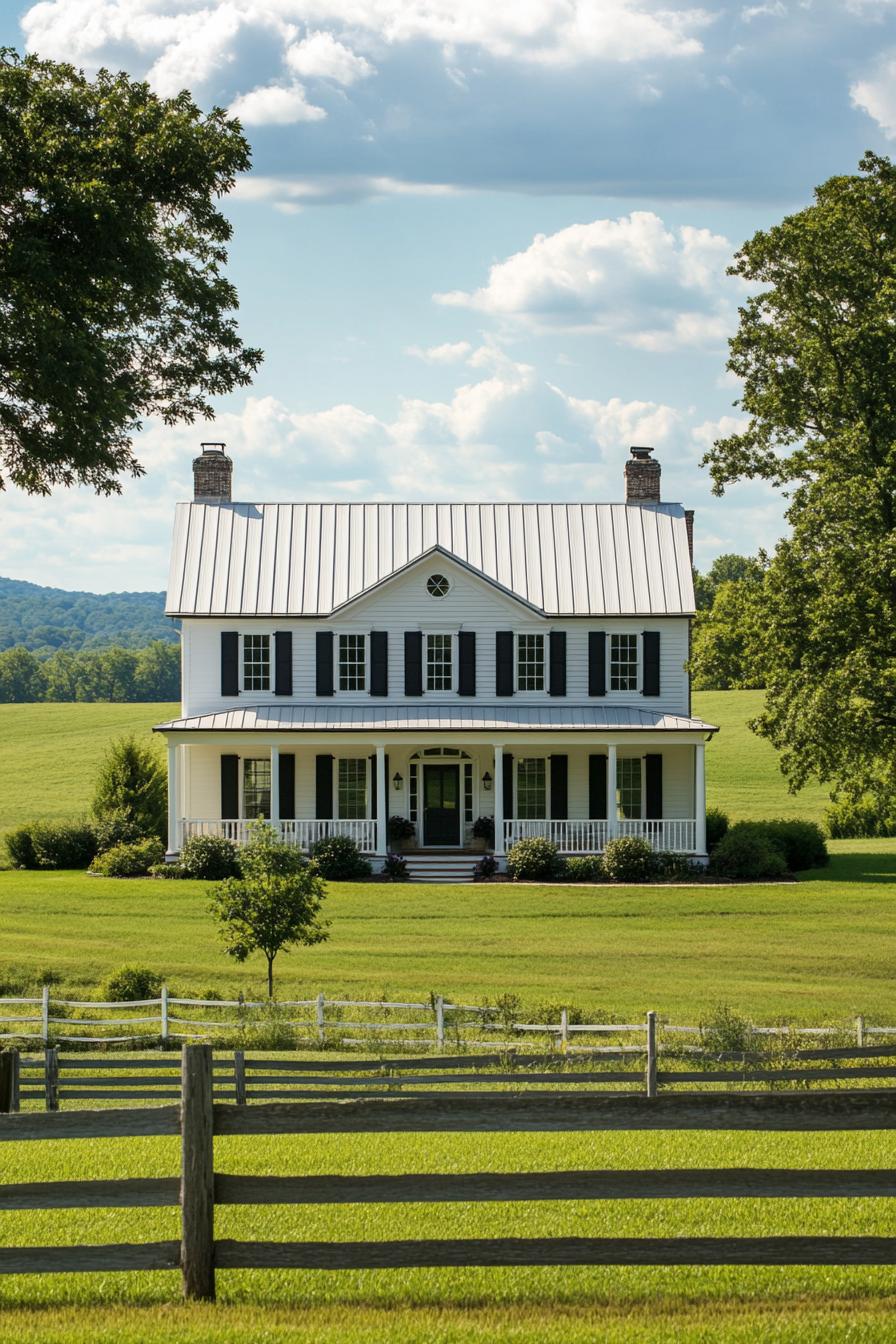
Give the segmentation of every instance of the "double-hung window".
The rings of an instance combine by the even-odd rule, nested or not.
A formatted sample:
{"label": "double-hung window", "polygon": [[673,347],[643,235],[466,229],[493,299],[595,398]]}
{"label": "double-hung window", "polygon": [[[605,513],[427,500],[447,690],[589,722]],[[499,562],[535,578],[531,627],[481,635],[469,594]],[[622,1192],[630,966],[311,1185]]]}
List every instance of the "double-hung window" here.
{"label": "double-hung window", "polygon": [[544,634],[520,634],[517,638],[517,691],[541,691],[545,690],[544,645]]}
{"label": "double-hung window", "polygon": [[517,763],[516,778],[516,816],[520,819],[544,819],[547,815],[547,793],[546,760],[542,757],[520,758]]}
{"label": "double-hung window", "polygon": [[615,691],[638,691],[638,636],[634,634],[612,634],[610,640],[610,690]]}
{"label": "double-hung window", "polygon": [[270,636],[266,634],[248,634],[243,637],[243,690],[248,691],[268,691],[270,687]]}
{"label": "double-hung window", "polygon": [[367,795],[368,761],[363,758],[338,758],[338,814],[340,819],[363,819],[367,817]]}
{"label": "double-hung window", "polygon": [[618,815],[623,819],[640,819],[642,815],[642,764],[641,757],[635,758],[618,758],[617,763],[617,791]]}
{"label": "double-hung window", "polygon": [[453,686],[453,640],[451,634],[426,634],[426,691],[451,691]]}
{"label": "double-hung window", "polygon": [[340,634],[338,643],[339,657],[338,674],[340,691],[364,691],[366,687],[366,636],[362,634]]}
{"label": "double-hung window", "polygon": [[248,819],[257,819],[260,815],[269,819],[271,810],[271,763],[269,758],[243,759],[243,816]]}

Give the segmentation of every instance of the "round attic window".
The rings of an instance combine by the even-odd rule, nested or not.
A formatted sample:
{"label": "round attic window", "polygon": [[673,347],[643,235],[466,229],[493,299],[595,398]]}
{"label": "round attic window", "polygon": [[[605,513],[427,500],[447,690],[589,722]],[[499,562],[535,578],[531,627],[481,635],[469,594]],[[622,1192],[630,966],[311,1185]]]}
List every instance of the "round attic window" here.
{"label": "round attic window", "polygon": [[448,579],[444,576],[440,574],[434,574],[429,577],[427,581],[427,590],[430,595],[435,598],[441,598],[448,594],[450,586]]}

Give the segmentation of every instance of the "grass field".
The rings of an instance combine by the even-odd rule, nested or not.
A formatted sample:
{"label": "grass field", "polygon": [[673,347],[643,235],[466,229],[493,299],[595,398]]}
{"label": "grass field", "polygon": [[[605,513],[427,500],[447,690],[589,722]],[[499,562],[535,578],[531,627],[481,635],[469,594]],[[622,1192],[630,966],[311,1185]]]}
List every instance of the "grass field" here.
{"label": "grass field", "polygon": [[[0,833],[22,822],[38,818],[63,818],[88,810],[98,765],[109,740],[128,732],[150,735],[152,726],[180,713],[176,704],[37,704],[33,705],[0,705]],[[702,692],[694,695],[694,712],[722,728],[707,748],[708,804],[724,807],[735,819],[775,816],[804,816],[820,820],[828,798],[827,791],[815,785],[795,796],[788,793],[773,748],[750,731],[746,724],[761,708],[762,692]]]}

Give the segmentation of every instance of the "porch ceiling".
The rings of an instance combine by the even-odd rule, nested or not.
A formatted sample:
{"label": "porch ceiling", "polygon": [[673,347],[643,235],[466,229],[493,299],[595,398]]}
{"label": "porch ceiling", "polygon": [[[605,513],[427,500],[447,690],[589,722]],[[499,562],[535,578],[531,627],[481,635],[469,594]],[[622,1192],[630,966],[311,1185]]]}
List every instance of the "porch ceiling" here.
{"label": "porch ceiling", "polygon": [[500,732],[529,732],[542,729],[554,732],[654,731],[715,733],[719,729],[701,719],[635,707],[586,705],[582,706],[511,704],[419,704],[339,705],[315,703],[265,706],[247,706],[219,712],[176,719],[157,725],[154,731],[167,732],[201,731],[244,732],[431,732],[435,731]]}

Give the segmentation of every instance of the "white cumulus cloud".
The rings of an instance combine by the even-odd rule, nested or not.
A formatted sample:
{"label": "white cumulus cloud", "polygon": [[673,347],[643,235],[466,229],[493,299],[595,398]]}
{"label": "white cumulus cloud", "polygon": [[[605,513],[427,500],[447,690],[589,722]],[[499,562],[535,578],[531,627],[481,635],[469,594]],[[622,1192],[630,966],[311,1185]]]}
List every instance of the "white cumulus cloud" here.
{"label": "white cumulus cloud", "polygon": [[472,348],[468,341],[459,341],[443,343],[439,345],[425,348],[416,345],[407,347],[406,353],[422,360],[427,363],[440,365],[456,363],[468,356]]}
{"label": "white cumulus cloud", "polygon": [[871,73],[851,86],[850,93],[852,104],[874,119],[889,139],[896,139],[896,52],[891,52],[880,60]]}
{"label": "white cumulus cloud", "polygon": [[239,96],[230,106],[229,112],[248,126],[293,124],[297,122],[322,120],[327,115],[325,109],[308,103],[303,87],[297,84],[286,86],[274,84],[260,87]]}
{"label": "white cumulus cloud", "polygon": [[316,31],[297,43],[290,45],[285,52],[285,60],[288,67],[303,78],[326,78],[344,86],[348,86],[372,74],[374,67],[362,56],[354,52],[327,31]]}

